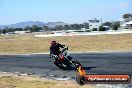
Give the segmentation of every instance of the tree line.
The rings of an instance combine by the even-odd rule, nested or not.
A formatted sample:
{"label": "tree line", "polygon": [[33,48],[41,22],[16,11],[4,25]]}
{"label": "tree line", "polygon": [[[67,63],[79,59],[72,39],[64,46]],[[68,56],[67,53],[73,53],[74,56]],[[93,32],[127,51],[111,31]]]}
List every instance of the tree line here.
{"label": "tree line", "polygon": [[[11,28],[5,27],[4,29],[0,29],[0,34],[3,33],[3,34],[10,33],[14,33],[16,31],[24,31],[33,32],[48,31],[54,31],[69,30],[80,30],[82,28],[89,29],[89,23],[85,22],[81,24],[76,24],[78,23],[74,24],[69,24],[61,25],[57,25],[53,27],[45,26],[47,25],[41,26],[34,25],[32,26],[27,26],[24,28]],[[107,26],[114,30],[118,30],[118,29],[120,26],[120,22],[118,21],[114,21],[116,22],[106,22],[102,24],[99,28],[99,31],[105,31],[106,29],[102,26]],[[131,17],[132,17],[132,14],[128,13],[126,14],[125,14],[121,17],[124,19]]]}
{"label": "tree line", "polygon": [[32,26],[27,26],[24,28],[14,28],[8,27],[10,28],[6,27],[4,29],[0,29],[0,33],[6,34],[7,33],[14,33],[16,31],[21,31],[34,32],[47,31],[54,31],[67,30],[74,30],[72,29],[77,30],[78,30],[82,28],[84,28],[88,29],[89,27],[89,23],[83,22],[85,23],[79,24],[71,24],[61,25],[57,25],[53,27],[45,26],[47,25],[41,26],[34,25]]}
{"label": "tree line", "polygon": [[[80,30],[82,28],[89,29],[89,23],[85,22],[81,24],[71,24],[61,25],[57,25],[53,27],[45,26],[46,25],[42,26],[39,26],[35,25],[31,26],[27,26],[24,28],[11,28],[5,27],[4,29],[0,29],[0,34],[13,33],[16,31],[25,31],[26,33],[26,31],[31,33],[32,32],[48,31],[54,31],[69,30]],[[102,26],[108,26],[114,30],[119,30],[117,29],[121,26],[120,25],[119,21],[115,22],[106,22],[102,24],[99,28],[99,31],[105,31],[106,29]],[[93,30],[94,32],[94,29]]]}

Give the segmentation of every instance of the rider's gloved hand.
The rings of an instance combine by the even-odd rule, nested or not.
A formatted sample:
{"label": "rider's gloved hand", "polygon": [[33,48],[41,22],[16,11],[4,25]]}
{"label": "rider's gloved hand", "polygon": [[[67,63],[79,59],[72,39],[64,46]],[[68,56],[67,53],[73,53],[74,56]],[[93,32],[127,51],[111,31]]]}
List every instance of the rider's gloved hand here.
{"label": "rider's gloved hand", "polygon": [[64,49],[65,46],[66,45],[62,45]]}
{"label": "rider's gloved hand", "polygon": [[53,54],[51,53],[48,55],[51,56]]}
{"label": "rider's gloved hand", "polygon": [[58,56],[53,54],[50,54],[49,56],[54,58],[58,58]]}
{"label": "rider's gloved hand", "polygon": [[58,58],[58,56],[57,55],[53,55],[54,58]]}
{"label": "rider's gloved hand", "polygon": [[51,59],[54,55],[53,54],[49,54],[49,55]]}

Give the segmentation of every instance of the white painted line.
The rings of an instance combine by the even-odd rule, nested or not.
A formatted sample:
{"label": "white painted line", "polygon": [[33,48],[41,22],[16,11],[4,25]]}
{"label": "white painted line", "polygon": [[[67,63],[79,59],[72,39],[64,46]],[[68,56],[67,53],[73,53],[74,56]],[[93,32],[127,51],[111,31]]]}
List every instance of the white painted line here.
{"label": "white painted line", "polygon": [[73,32],[69,33],[61,33],[57,34],[59,33],[51,34],[44,34],[38,35],[34,35],[34,37],[49,37],[62,36],[72,36],[85,35],[98,35],[111,34],[119,34],[132,33],[132,31],[106,31],[102,32],[101,31],[97,32],[75,32],[71,33]]}
{"label": "white painted line", "polygon": [[55,80],[62,81],[70,80],[72,78],[68,77],[66,78],[54,78]]}

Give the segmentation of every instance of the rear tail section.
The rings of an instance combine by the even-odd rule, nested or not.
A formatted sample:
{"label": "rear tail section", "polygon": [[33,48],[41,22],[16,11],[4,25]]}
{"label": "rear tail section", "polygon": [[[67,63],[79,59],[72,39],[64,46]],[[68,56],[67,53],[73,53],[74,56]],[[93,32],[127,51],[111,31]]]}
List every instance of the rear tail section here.
{"label": "rear tail section", "polygon": [[79,66],[78,71],[80,76],[85,76],[86,74],[86,73],[82,66]]}
{"label": "rear tail section", "polygon": [[82,66],[79,66],[77,69],[78,76],[77,74],[76,79],[76,80],[79,85],[84,85],[86,82],[86,78],[85,77],[86,73]]}

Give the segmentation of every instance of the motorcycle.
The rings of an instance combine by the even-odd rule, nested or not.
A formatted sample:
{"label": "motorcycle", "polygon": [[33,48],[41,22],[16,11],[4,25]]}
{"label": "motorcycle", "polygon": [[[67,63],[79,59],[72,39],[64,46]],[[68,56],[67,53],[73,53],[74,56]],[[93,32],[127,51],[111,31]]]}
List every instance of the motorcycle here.
{"label": "motorcycle", "polygon": [[66,47],[62,49],[60,54],[58,55],[60,56],[54,55],[52,56],[51,54],[52,58],[57,58],[56,62],[55,60],[55,65],[61,69],[76,69],[77,70],[79,66],[82,66],[79,62],[69,55],[68,51],[68,47]]}

